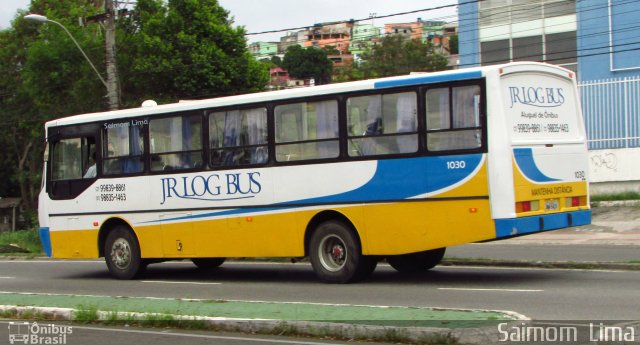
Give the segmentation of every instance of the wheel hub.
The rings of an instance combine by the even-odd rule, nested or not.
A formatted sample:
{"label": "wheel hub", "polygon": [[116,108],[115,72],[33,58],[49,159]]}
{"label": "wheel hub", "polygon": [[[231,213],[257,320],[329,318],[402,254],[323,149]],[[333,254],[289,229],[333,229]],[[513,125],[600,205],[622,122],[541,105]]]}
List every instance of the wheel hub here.
{"label": "wheel hub", "polygon": [[332,258],[336,261],[345,259],[344,258],[344,254],[345,252],[343,247],[339,245],[334,245],[334,246],[332,250]]}
{"label": "wheel hub", "polygon": [[111,260],[115,265],[118,269],[124,269],[128,267],[131,262],[131,248],[129,244],[125,239],[119,238],[113,244],[110,256],[111,256]]}
{"label": "wheel hub", "polygon": [[321,239],[319,249],[320,247],[319,257],[321,265],[327,270],[331,272],[336,272],[341,270],[345,266],[347,259],[347,249],[346,245],[342,239],[335,235],[329,235]]}

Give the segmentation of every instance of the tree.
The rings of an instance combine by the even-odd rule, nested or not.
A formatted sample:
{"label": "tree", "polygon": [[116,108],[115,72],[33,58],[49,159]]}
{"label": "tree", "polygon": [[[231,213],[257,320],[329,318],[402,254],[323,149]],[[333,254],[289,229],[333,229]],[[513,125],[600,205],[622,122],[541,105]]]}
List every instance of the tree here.
{"label": "tree", "polygon": [[327,58],[327,54],[324,50],[312,47],[303,48],[298,45],[294,45],[287,48],[282,64],[282,67],[288,71],[290,76],[301,79],[313,78],[317,85],[330,83],[333,68],[333,64],[331,60]]}
{"label": "tree", "polygon": [[451,54],[458,54],[459,52],[459,39],[458,35],[452,35],[449,39],[449,50]]}
{"label": "tree", "polygon": [[229,13],[214,0],[138,0],[135,14],[121,22],[119,57],[124,102],[130,105],[138,105],[142,100],[150,98],[163,102],[189,98],[201,98],[263,90],[266,85],[269,77],[266,64],[256,61],[247,50],[244,27],[233,28]]}
{"label": "tree", "polygon": [[[138,0],[134,17],[121,19],[118,35],[118,55],[124,104],[138,106],[145,99],[152,98],[161,101],[176,101],[183,98],[212,97],[218,95],[261,90],[267,85],[268,73],[265,65],[254,60],[247,50],[243,28],[232,28],[228,13],[214,0]],[[20,195],[27,210],[35,211],[41,178],[44,134],[43,125],[45,121],[70,115],[107,110],[106,89],[75,45],[59,26],[50,23],[38,24],[23,20],[24,13],[18,13],[10,28],[0,32],[0,127],[5,135],[0,136],[0,165],[0,196]],[[100,71],[104,71],[104,38],[100,24],[78,25],[77,18],[90,16],[103,12],[102,1],[72,0],[32,0],[28,12],[44,15],[63,24],[70,32]]]}
{"label": "tree", "polygon": [[[21,196],[23,205],[29,212],[36,209],[42,169],[43,137],[43,123],[48,120],[70,114],[101,109],[104,93],[103,86],[74,44],[59,26],[48,24],[36,24],[27,22],[22,18],[25,13],[20,13],[12,23],[12,27],[0,32],[0,75],[0,126],[5,134],[0,139],[0,144],[3,148],[0,160],[3,164],[0,180],[0,196]],[[33,0],[30,6],[30,12],[43,14],[51,18],[68,18],[74,22],[58,19],[68,28],[94,61],[99,61],[95,48],[100,46],[96,41],[95,31],[82,31],[75,23],[77,17],[95,13],[95,9],[82,0],[55,1]]]}
{"label": "tree", "polygon": [[332,79],[335,83],[354,81],[365,79],[364,71],[360,70],[354,63],[354,65],[339,67],[334,68]]}
{"label": "tree", "polygon": [[336,46],[331,45],[327,45],[323,47],[322,50],[324,50],[327,55],[339,55],[341,54],[339,50],[336,49]]}
{"label": "tree", "polygon": [[280,56],[276,55],[275,55],[271,57],[270,62],[274,65],[278,67],[281,67],[282,65],[282,58]]}
{"label": "tree", "polygon": [[363,54],[363,61],[357,69],[361,70],[366,78],[370,78],[391,76],[407,74],[411,72],[428,71],[435,71],[445,69],[448,63],[447,58],[440,54],[435,52],[431,43],[425,43],[418,39],[410,40],[405,40],[402,36],[396,35],[384,37],[381,43]]}

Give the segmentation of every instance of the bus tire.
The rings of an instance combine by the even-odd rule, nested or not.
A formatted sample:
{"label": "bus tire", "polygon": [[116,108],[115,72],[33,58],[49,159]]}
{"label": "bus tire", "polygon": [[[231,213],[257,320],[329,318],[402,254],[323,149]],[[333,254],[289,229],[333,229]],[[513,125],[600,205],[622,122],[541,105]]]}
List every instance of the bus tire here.
{"label": "bus tire", "polygon": [[377,262],[374,257],[363,256],[361,250],[360,242],[353,231],[341,221],[327,221],[320,224],[315,230],[310,239],[309,256],[313,269],[317,277],[322,281],[326,283],[348,283],[363,279],[373,271]]}
{"label": "bus tire", "polygon": [[107,236],[104,249],[105,259],[109,271],[115,278],[122,279],[134,279],[143,273],[146,268],[146,263],[141,259],[140,248],[136,237],[131,230],[123,226],[117,226]]}
{"label": "bus tire", "polygon": [[208,270],[216,268],[220,266],[225,262],[226,258],[192,258],[191,260],[194,264],[196,266],[200,269],[204,270]]}
{"label": "bus tire", "polygon": [[412,273],[429,270],[440,263],[445,253],[446,248],[439,248],[422,252],[400,255],[391,256],[387,258],[387,262],[395,269],[399,272],[404,273]]}

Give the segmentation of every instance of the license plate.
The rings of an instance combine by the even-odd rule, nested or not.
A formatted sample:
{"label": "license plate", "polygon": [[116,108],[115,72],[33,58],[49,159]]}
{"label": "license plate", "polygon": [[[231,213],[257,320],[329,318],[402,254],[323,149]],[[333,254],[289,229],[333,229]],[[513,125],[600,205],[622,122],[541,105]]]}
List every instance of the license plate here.
{"label": "license plate", "polygon": [[559,209],[559,200],[557,199],[549,199],[545,201],[545,210],[550,211],[554,211]]}

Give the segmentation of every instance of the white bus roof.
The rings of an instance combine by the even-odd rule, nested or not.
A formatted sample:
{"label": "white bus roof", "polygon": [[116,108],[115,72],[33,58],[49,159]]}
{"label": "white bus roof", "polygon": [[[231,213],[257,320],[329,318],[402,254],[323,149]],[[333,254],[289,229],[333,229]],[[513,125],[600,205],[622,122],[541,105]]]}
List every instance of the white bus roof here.
{"label": "white bus roof", "polygon": [[386,88],[475,79],[483,77],[489,72],[498,71],[502,74],[514,73],[524,71],[536,71],[561,75],[565,77],[570,77],[571,71],[554,65],[534,62],[516,62],[506,64],[427,73],[422,73],[384,78],[300,88],[247,94],[240,95],[166,104],[162,105],[76,115],[48,121],[45,125],[46,128],[58,126],[131,118],[170,113],[247,104],[326,95],[348,92],[371,90],[381,90]]}

